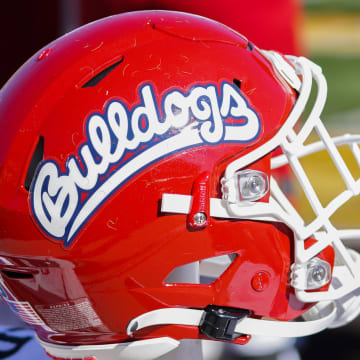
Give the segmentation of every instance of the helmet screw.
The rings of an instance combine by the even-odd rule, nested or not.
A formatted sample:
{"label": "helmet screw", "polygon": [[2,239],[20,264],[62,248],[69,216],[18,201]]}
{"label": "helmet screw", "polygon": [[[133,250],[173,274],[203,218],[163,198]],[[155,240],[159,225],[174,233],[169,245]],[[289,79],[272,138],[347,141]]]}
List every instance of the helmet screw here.
{"label": "helmet screw", "polygon": [[269,285],[270,281],[270,275],[266,272],[262,271],[257,273],[252,277],[251,282],[252,287],[255,291],[260,292],[264,291]]}
{"label": "helmet screw", "polygon": [[311,274],[314,281],[318,282],[322,282],[326,276],[327,273],[325,268],[319,264],[312,269],[312,274]]}
{"label": "helmet screw", "polygon": [[196,225],[203,225],[205,223],[207,218],[205,213],[201,212],[199,212],[194,215],[194,221]]}
{"label": "helmet screw", "polygon": [[38,55],[37,60],[40,61],[46,58],[51,52],[51,48],[48,48],[44,50]]}

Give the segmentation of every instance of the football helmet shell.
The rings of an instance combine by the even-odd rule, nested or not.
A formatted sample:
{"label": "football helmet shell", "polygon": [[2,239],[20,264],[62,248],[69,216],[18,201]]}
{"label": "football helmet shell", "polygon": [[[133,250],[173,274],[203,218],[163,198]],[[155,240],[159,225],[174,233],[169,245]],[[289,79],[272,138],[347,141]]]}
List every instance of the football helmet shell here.
{"label": "football helmet shell", "polygon": [[[175,345],[171,342],[184,338],[213,338],[245,343],[250,335],[270,317],[293,327],[299,326],[289,322],[308,311],[319,300],[331,301],[351,292],[358,287],[356,268],[357,255],[351,255],[344,248],[336,231],[324,217],[307,228],[271,177],[273,168],[289,163],[301,178],[295,149],[303,156],[308,149],[301,147],[294,130],[308,96],[309,78],[322,76],[317,67],[305,59],[285,58],[275,53],[261,51],[243,37],[225,26],[198,16],[164,11],[148,11],[114,16],[85,26],[53,42],[29,60],[2,89],[0,96],[1,147],[0,152],[0,260],[2,296],[18,315],[36,329],[40,341],[54,350],[59,344],[96,346],[163,339],[170,349]],[[210,262],[220,256],[231,260],[225,271],[207,282],[171,280],[173,273],[187,265]],[[241,309],[245,328],[236,327],[238,336],[209,334],[203,327],[207,312],[215,311],[215,316]],[[334,265],[335,247],[352,285],[337,292],[330,287]],[[331,302],[330,310],[321,308],[309,320],[320,318],[321,322],[297,336],[321,330],[334,320],[335,308]],[[273,158],[273,150],[283,148],[284,155]],[[352,194],[358,192],[354,181],[350,181]],[[317,103],[316,110],[321,112],[322,105]],[[273,320],[265,326],[277,326]]]}

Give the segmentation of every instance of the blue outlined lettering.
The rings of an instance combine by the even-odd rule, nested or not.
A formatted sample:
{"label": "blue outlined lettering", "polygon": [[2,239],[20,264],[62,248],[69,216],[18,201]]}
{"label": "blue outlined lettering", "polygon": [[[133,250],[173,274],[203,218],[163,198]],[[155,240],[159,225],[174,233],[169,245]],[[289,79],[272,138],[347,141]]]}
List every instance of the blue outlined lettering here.
{"label": "blue outlined lettering", "polygon": [[[108,103],[104,113],[95,112],[86,119],[86,141],[81,144],[76,154],[69,156],[65,164],[65,172],[61,171],[58,163],[52,160],[44,160],[40,166],[31,186],[31,210],[34,218],[44,232],[50,237],[62,241],[64,246],[68,247],[78,232],[86,222],[106,200],[116,190],[137,173],[158,160],[187,148],[204,145],[214,145],[224,142],[233,142],[248,143],[253,141],[259,136],[261,129],[261,122],[258,115],[235,86],[224,80],[219,89],[215,84],[195,85],[186,93],[174,88],[164,94],[160,102],[157,101],[153,85],[148,83],[141,86],[139,90],[140,102],[130,110],[121,100],[113,100]],[[232,124],[225,123],[228,118],[243,120]],[[136,154],[124,160],[127,154],[136,150]],[[121,164],[116,169],[115,164]]]}

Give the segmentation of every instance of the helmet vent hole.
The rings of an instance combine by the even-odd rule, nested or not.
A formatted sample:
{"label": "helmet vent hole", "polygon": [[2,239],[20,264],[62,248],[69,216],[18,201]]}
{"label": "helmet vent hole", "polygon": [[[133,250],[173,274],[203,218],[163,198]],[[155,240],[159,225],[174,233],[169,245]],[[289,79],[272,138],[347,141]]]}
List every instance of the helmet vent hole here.
{"label": "helmet vent hole", "polygon": [[236,86],[240,89],[241,89],[241,80],[234,78],[233,80],[233,84]]}
{"label": "helmet vent hole", "polygon": [[16,272],[7,270],[2,270],[2,272],[7,278],[14,279],[31,279],[33,278],[33,274],[29,273],[20,272]]}
{"label": "helmet vent hole", "polygon": [[203,259],[199,261],[186,264],[178,267],[174,269],[168,276],[165,281],[165,283],[170,284],[180,283],[187,284],[211,284],[221,276],[231,265],[236,258],[238,254],[232,254],[219,256]]}
{"label": "helmet vent hole", "polygon": [[248,40],[247,46],[247,50],[252,51],[254,49],[254,45],[249,41]]}
{"label": "helmet vent hole", "polygon": [[138,322],[136,321],[135,321],[130,330],[131,332],[135,332],[137,330],[138,326]]}
{"label": "helmet vent hole", "polygon": [[36,170],[39,164],[43,159],[44,153],[44,137],[40,136],[32,156],[27,172],[25,179],[24,186],[27,191],[29,191],[33,177],[34,177]]}
{"label": "helmet vent hole", "polygon": [[85,83],[82,87],[83,88],[95,87],[96,85],[108,75],[120,64],[124,61],[124,56],[122,56],[122,57],[120,60],[109,66],[97,74]]}

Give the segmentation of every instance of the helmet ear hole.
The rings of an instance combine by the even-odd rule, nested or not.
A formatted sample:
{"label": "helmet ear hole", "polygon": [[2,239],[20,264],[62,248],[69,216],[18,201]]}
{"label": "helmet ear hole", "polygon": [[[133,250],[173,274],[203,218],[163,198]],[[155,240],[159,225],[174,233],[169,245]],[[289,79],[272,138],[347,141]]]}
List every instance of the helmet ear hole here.
{"label": "helmet ear hole", "polygon": [[202,284],[211,284],[216,280],[230,267],[233,262],[237,257],[237,253],[232,253],[232,254],[217,256],[200,260],[201,261],[186,264],[175,268],[167,277],[164,282],[168,284],[175,283],[185,283]]}
{"label": "helmet ear hole", "polygon": [[31,184],[32,180],[34,177],[37,168],[39,164],[43,159],[44,155],[44,137],[40,136],[34,151],[31,159],[29,165],[26,175],[24,184],[24,188],[28,191],[29,191]]}
{"label": "helmet ear hole", "polygon": [[2,274],[4,274],[7,278],[14,279],[31,279],[35,276],[33,274],[24,272],[19,272],[7,270],[2,270]]}

